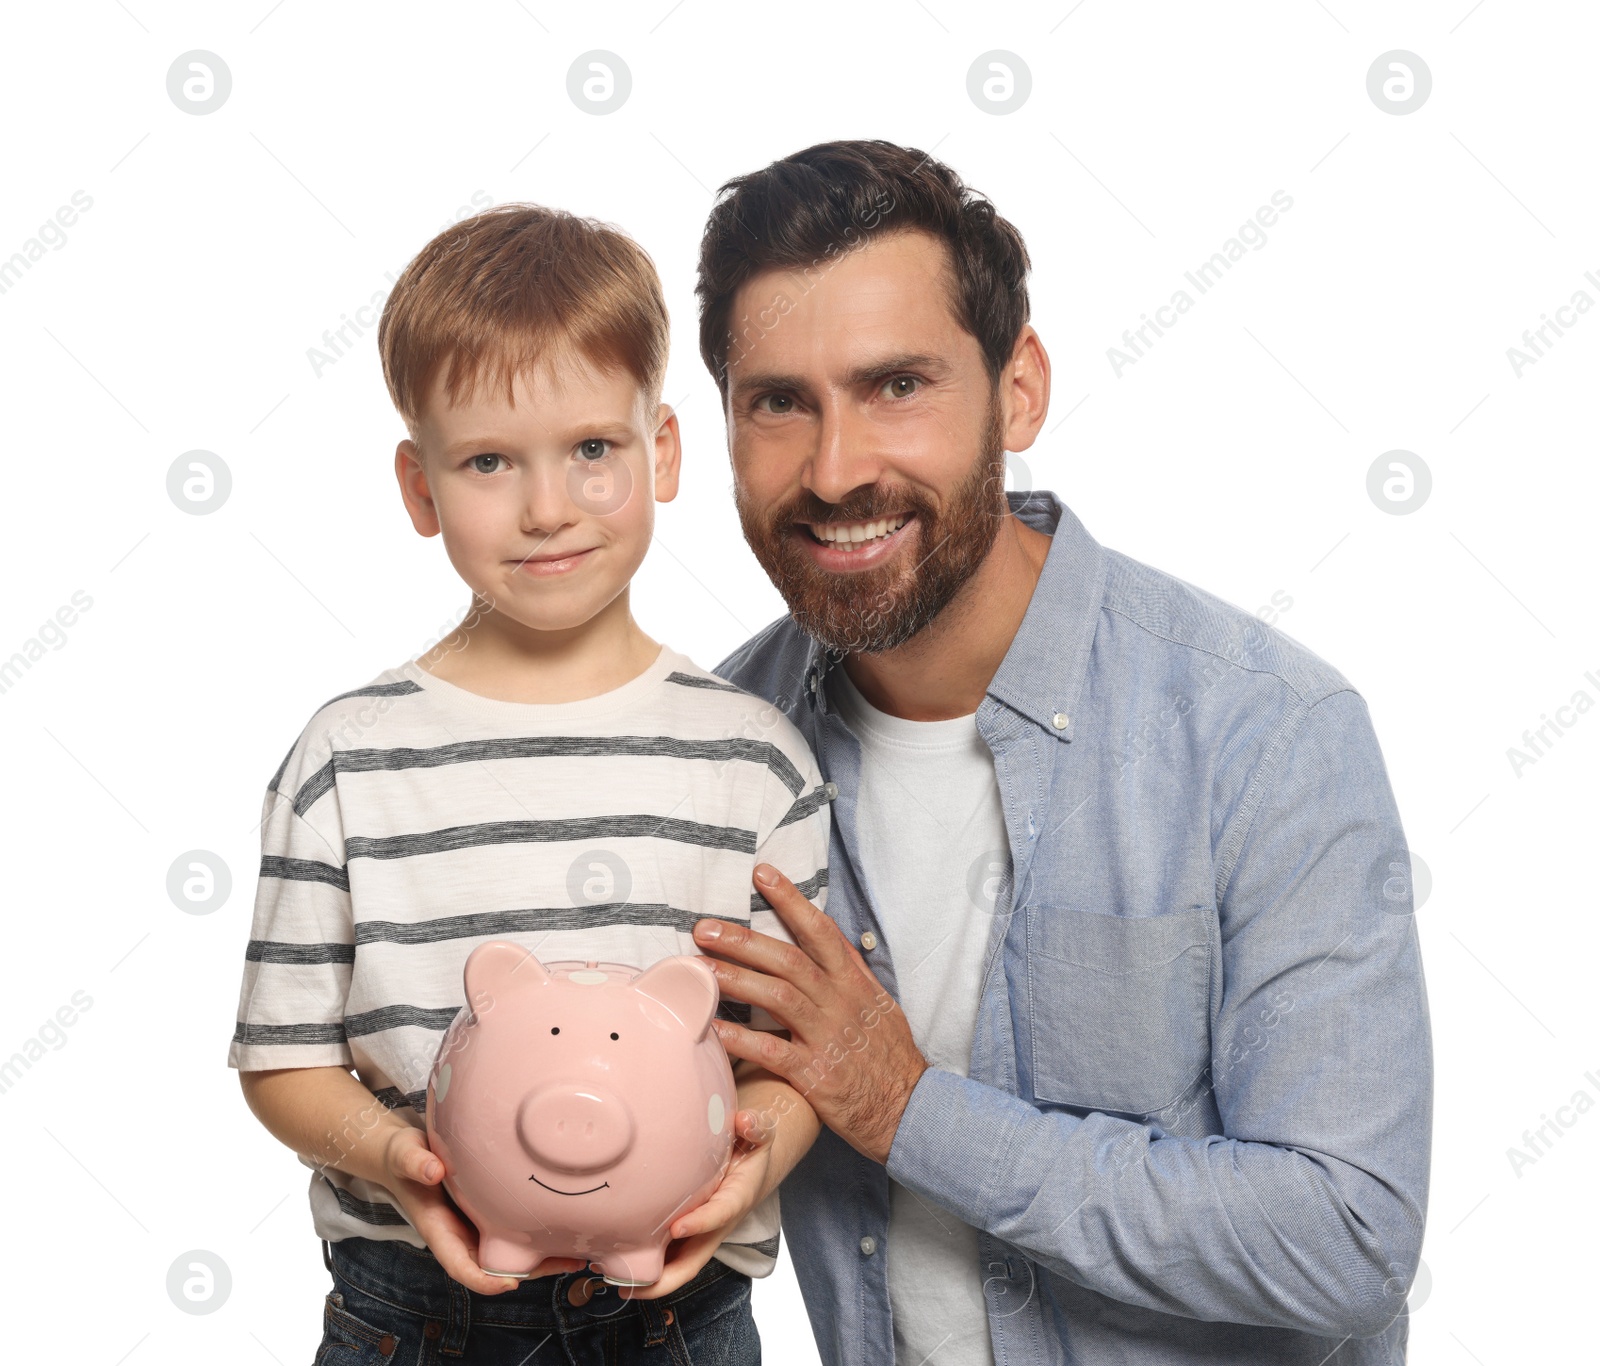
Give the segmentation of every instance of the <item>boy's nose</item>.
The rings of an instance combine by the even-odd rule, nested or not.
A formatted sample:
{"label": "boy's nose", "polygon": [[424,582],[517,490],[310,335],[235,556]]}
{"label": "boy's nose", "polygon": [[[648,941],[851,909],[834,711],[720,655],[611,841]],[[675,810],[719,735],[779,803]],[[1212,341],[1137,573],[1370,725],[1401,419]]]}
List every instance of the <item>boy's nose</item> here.
{"label": "boy's nose", "polygon": [[549,536],[576,521],[581,511],[568,490],[568,482],[563,473],[541,466],[536,466],[528,471],[524,481],[524,502],[522,516],[522,530],[526,535],[538,537]]}

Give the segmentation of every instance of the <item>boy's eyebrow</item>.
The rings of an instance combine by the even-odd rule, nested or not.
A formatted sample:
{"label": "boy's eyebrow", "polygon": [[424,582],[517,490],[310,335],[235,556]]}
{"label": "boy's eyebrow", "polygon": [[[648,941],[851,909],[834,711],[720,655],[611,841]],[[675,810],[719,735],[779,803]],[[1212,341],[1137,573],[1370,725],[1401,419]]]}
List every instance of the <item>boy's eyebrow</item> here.
{"label": "boy's eyebrow", "polygon": [[[607,439],[627,440],[633,429],[626,419],[608,417],[578,424],[565,436],[572,441],[597,436]],[[474,449],[486,452],[518,445],[516,438],[503,435],[485,435],[458,439],[443,450],[443,458],[450,459]]]}
{"label": "boy's eyebrow", "polygon": [[497,438],[485,436],[462,439],[452,443],[443,450],[443,456],[448,459],[459,454],[464,454],[469,450],[475,448],[490,448],[507,443]]}
{"label": "boy's eyebrow", "polygon": [[[926,353],[905,353],[858,366],[847,372],[843,378],[847,386],[854,387],[891,377],[910,370],[924,370],[940,376],[948,373],[949,366],[942,357]],[[805,391],[810,385],[802,377],[774,372],[757,372],[739,377],[731,390],[732,396],[740,396],[753,389]]]}

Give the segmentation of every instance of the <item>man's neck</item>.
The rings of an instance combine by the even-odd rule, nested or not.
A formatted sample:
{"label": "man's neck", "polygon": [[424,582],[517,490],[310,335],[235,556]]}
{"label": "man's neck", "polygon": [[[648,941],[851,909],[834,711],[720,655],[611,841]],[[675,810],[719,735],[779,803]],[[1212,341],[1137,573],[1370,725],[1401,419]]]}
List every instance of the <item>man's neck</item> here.
{"label": "man's neck", "polygon": [[648,669],[658,656],[661,645],[645,634],[631,617],[627,589],[592,618],[578,626],[558,631],[538,631],[508,618],[477,598],[460,627],[418,658],[420,665],[430,674],[473,693],[497,700],[542,704],[562,703],[591,698],[622,686]]}
{"label": "man's neck", "polygon": [[1052,541],[1014,515],[1004,519],[993,546],[978,570],[931,623],[895,650],[872,654],[851,653],[842,661],[848,676],[869,703],[888,714],[915,721],[938,721],[975,713],[1025,615]]}

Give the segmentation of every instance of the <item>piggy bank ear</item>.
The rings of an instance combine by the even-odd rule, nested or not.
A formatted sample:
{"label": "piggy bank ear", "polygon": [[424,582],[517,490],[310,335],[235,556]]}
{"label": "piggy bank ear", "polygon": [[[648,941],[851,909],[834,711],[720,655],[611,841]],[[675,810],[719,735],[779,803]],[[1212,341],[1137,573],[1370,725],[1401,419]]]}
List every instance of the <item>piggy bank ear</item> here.
{"label": "piggy bank ear", "polygon": [[680,955],[662,959],[634,980],[633,989],[660,1004],[687,1028],[692,1039],[698,1041],[706,1035],[719,1000],[719,990],[711,967],[703,956]]}
{"label": "piggy bank ear", "polygon": [[468,1004],[475,1014],[492,1005],[498,996],[547,984],[552,980],[539,960],[527,949],[510,941],[492,940],[479,945],[469,956],[464,967],[464,985]]}

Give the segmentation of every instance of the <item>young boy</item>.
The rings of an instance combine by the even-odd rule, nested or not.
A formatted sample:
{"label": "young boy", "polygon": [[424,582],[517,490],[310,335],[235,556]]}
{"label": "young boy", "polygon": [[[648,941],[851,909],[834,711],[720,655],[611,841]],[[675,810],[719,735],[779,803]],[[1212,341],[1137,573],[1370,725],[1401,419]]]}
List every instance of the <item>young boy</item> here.
{"label": "young boy", "polygon": [[[409,432],[394,461],[407,512],[421,536],[441,535],[452,565],[473,591],[473,610],[440,645],[318,709],[269,784],[262,819],[263,858],[230,1061],[254,1113],[311,1168],[312,1214],[332,1276],[320,1362],[381,1360],[487,1363],[604,1358],[671,1360],[759,1361],[749,1284],[776,1264],[779,1183],[819,1132],[815,1112],[784,1080],[740,1059],[736,1161],[708,1202],[677,1219],[662,1280],[625,1298],[574,1258],[543,1264],[552,1273],[521,1281],[488,1274],[476,1265],[477,1235],[448,1198],[422,1129],[426,1081],[443,1032],[463,1002],[462,964],[488,938],[518,941],[546,961],[582,959],[649,965],[669,955],[699,953],[691,928],[703,916],[733,920],[793,942],[752,882],[755,865],[770,862],[825,906],[829,795],[808,745],[782,713],[645,635],[629,612],[629,583],[651,543],[655,504],[676,496],[680,453],[677,418],[661,400],[669,322],[654,265],[625,234],[561,211],[512,203],[452,226],[427,245],[396,282],[377,331],[386,382]],[[718,1014],[773,1031],[767,1011],[725,998]]]}

